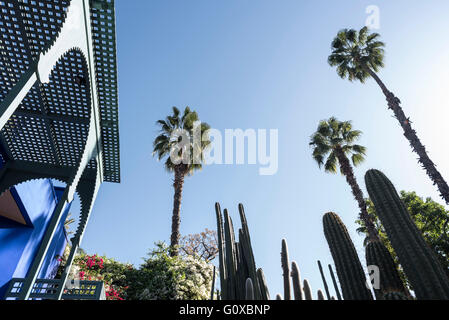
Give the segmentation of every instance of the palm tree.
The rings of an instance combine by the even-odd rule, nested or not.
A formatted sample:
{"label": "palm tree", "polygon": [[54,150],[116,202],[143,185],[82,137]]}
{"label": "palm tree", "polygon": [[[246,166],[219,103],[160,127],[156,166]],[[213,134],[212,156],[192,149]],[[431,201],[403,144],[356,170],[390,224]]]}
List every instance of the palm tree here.
{"label": "palm tree", "polygon": [[[177,256],[180,237],[180,211],[183,185],[185,176],[190,175],[196,170],[201,169],[204,158],[204,152],[210,144],[209,136],[205,132],[211,127],[206,123],[200,123],[198,115],[195,111],[191,111],[189,107],[186,107],[182,115],[177,107],[172,107],[173,114],[166,117],[166,120],[158,120],[157,123],[161,128],[160,133],[155,139],[153,145],[153,155],[157,155],[158,161],[166,157],[165,168],[168,172],[174,173],[174,199],[172,219],[171,242],[171,256]],[[195,141],[194,136],[198,135],[200,141]],[[187,143],[182,143],[187,139]]]}
{"label": "palm tree", "polygon": [[366,227],[367,227],[370,239],[376,241],[378,240],[378,233],[373,223],[372,219],[368,214],[365,200],[361,189],[358,184],[351,165],[357,166],[364,161],[366,147],[353,143],[360,138],[362,132],[358,130],[353,130],[350,121],[339,122],[334,116],[326,120],[320,121],[317,130],[311,137],[310,144],[313,148],[313,158],[318,164],[320,168],[324,166],[325,172],[332,173],[337,173],[337,166],[339,166],[341,173],[345,176],[355,198],[361,211],[360,215],[360,219],[364,221]]}
{"label": "palm tree", "polygon": [[448,185],[429,157],[424,147],[418,137],[415,130],[411,126],[411,121],[404,113],[400,105],[400,100],[390,91],[376,74],[380,68],[384,67],[384,43],[379,40],[380,35],[377,33],[369,33],[367,26],[358,31],[351,29],[345,29],[340,31],[332,42],[332,54],[328,57],[328,61],[331,66],[335,66],[338,74],[343,79],[347,78],[351,81],[358,80],[363,83],[367,78],[372,77],[380,87],[386,98],[389,107],[393,112],[404,132],[404,135],[409,141],[413,151],[417,153],[419,157],[419,162],[426,171],[433,183],[437,185],[442,198],[449,204],[449,187]]}

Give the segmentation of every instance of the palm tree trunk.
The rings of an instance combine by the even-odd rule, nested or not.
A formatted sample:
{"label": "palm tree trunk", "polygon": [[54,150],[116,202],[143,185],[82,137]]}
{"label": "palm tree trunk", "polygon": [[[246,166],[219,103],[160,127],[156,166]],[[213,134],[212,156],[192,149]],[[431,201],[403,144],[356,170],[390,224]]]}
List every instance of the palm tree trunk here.
{"label": "palm tree trunk", "polygon": [[175,174],[174,185],[173,183],[174,191],[174,199],[172,219],[171,242],[170,254],[172,257],[178,255],[178,248],[180,237],[180,213],[182,194],[183,185],[184,181],[185,173],[182,166],[176,166],[175,171],[174,169]]}
{"label": "palm tree trunk", "polygon": [[388,103],[388,107],[393,110],[394,114],[404,131],[404,136],[408,139],[413,150],[419,157],[418,161],[426,171],[427,174],[435,185],[437,185],[441,196],[449,206],[449,186],[437,169],[435,165],[431,160],[428,155],[425,148],[422,144],[417,135],[415,130],[411,127],[411,123],[410,119],[406,117],[400,105],[400,100],[391,92],[387,88],[374,71],[372,71],[369,67],[365,67],[366,71],[371,75],[378,84],[386,97]]}
{"label": "palm tree trunk", "polygon": [[380,241],[377,230],[372,220],[367,211],[367,207],[364,198],[362,190],[360,188],[354,175],[352,167],[348,159],[341,148],[337,147],[336,150],[336,154],[340,165],[341,171],[345,176],[347,181],[350,186],[352,190],[353,195],[356,200],[361,211],[360,214],[360,219],[364,222],[366,229],[367,227],[368,236],[371,241]]}

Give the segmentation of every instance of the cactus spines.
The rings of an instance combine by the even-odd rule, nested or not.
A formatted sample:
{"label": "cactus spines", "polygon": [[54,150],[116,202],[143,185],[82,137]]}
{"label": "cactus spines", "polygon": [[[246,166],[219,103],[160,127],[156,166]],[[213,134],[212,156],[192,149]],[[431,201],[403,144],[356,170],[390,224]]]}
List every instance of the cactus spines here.
{"label": "cactus spines", "polygon": [[353,243],[345,226],[337,214],[330,212],[324,215],[323,220],[324,232],[333,258],[335,263],[343,294],[344,300],[373,300],[372,295],[366,286],[366,277]]}
{"label": "cactus spines", "polygon": [[323,293],[321,289],[320,288],[317,292],[318,301],[319,300],[326,300]]}
{"label": "cactus spines", "polygon": [[286,239],[282,239],[281,259],[281,263],[283,271],[284,296],[284,300],[291,300],[290,279],[289,260],[288,253],[288,249]]}
{"label": "cactus spines", "polygon": [[323,270],[322,266],[320,261],[318,260],[317,262],[321,276],[323,283],[326,294],[328,300],[330,300],[330,295],[327,283]]}
{"label": "cactus spines", "polygon": [[301,283],[300,272],[296,262],[292,260],[292,269],[291,274],[293,287],[294,299],[297,300],[303,300],[303,297]]}
{"label": "cactus spines", "polygon": [[260,267],[258,270],[257,268],[257,277],[258,281],[262,300],[270,300],[270,297],[268,288],[263,271]]}
{"label": "cactus spines", "polygon": [[335,276],[331,265],[329,264],[328,266],[329,270],[332,280],[334,288],[335,291],[337,296],[338,300],[342,300],[342,298],[340,292]]}
{"label": "cactus spines", "polygon": [[303,284],[303,288],[304,292],[305,300],[313,300],[312,295],[312,290],[309,283],[307,279],[304,279]]}
{"label": "cactus spines", "polygon": [[371,265],[379,268],[379,279],[378,288],[374,287],[374,291],[378,300],[382,300],[385,294],[389,292],[401,292],[405,294],[408,294],[400,277],[395,264],[388,250],[382,242],[378,241],[370,241],[365,248],[366,262],[369,269]]}
{"label": "cactus spines", "polygon": [[279,294],[276,295],[276,300],[283,300],[281,295]]}
{"label": "cactus spines", "polygon": [[401,292],[389,292],[385,294],[383,298],[385,299],[383,300],[409,300],[409,298]]}
{"label": "cactus spines", "polygon": [[449,280],[435,255],[426,243],[417,227],[414,223],[391,182],[383,173],[377,170],[369,170],[365,176],[365,180],[368,192],[382,224],[406,274],[414,289],[417,298],[426,300],[435,299],[449,299]]}
{"label": "cactus spines", "polygon": [[254,291],[253,284],[251,278],[247,278],[246,281],[246,300],[254,300]]}

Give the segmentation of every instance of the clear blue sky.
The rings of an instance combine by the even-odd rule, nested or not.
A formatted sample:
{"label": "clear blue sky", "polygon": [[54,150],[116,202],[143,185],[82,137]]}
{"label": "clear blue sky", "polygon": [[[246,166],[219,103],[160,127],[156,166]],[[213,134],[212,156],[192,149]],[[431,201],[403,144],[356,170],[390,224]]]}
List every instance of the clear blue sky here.
{"label": "clear blue sky", "polygon": [[310,279],[313,291],[323,287],[316,262],[319,258],[325,266],[332,261],[322,229],[322,215],[329,211],[338,212],[350,230],[363,262],[362,237],[356,234],[354,221],[359,211],[343,176],[324,174],[312,160],[308,141],[319,120],[335,115],[342,120],[352,120],[354,127],[365,132],[360,142],[368,148],[367,161],[355,171],[364,192],[363,175],[368,168],[382,169],[399,189],[414,190],[421,195],[439,199],[435,189],[418,165],[379,88],[371,80],[365,85],[341,80],[327,63],[331,40],[339,29],[346,27],[361,28],[366,18],[365,8],[372,3],[379,6],[382,39],[386,42],[386,68],[379,74],[392,91],[401,98],[405,110],[444,176],[449,179],[447,124],[449,116],[449,80],[448,1],[300,1],[294,0],[272,1],[218,1],[116,0],[119,74],[121,169],[122,184],[102,184],[82,246],[90,253],[98,253],[138,265],[156,240],[169,240],[173,197],[172,178],[151,155],[152,141],[157,133],[155,121],[165,117],[173,106],[183,107],[187,105],[198,111],[201,119],[217,129],[234,128],[279,129],[279,170],[275,176],[259,176],[256,165],[212,165],[186,179],[183,194],[181,233],[186,234],[216,228],[214,204],[218,200],[224,208],[229,208],[236,225],[238,220],[237,204],[241,202],[245,204],[257,265],[264,269],[272,296],[282,292],[282,272],[280,262],[281,238],[287,238],[291,260],[297,260],[303,278]]}

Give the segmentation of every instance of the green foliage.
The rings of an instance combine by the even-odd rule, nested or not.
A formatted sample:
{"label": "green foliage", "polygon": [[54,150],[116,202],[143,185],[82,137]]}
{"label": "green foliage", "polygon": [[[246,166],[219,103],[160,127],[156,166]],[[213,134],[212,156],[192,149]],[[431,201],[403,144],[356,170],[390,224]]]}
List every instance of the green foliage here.
{"label": "green foliage", "polygon": [[212,266],[197,256],[180,256],[170,257],[169,248],[164,242],[156,243],[156,248],[150,251],[149,256],[139,268],[135,268],[130,264],[121,263],[107,257],[82,253],[76,256],[71,270],[70,279],[101,281],[105,283],[107,300],[205,300],[210,298],[214,271]]}
{"label": "green foliage", "polygon": [[339,121],[334,117],[332,117],[327,120],[321,120],[316,131],[311,137],[309,145],[313,147],[313,157],[321,169],[323,165],[326,172],[337,173],[337,165],[339,164],[338,149],[341,150],[344,155],[352,160],[352,163],[356,166],[363,162],[366,148],[360,145],[354,144],[360,137],[362,133],[361,131],[352,129],[352,125],[350,121]]}
{"label": "green foliage", "polygon": [[[414,192],[400,191],[400,198],[409,212],[412,219],[421,232],[424,239],[429,246],[436,254],[439,261],[444,268],[445,272],[449,277],[449,232],[447,222],[449,219],[449,213],[444,206],[436,202],[429,197],[425,199],[419,196]],[[380,221],[372,201],[367,199],[367,207],[369,215],[371,216],[379,233],[380,239],[390,253],[397,266],[399,263],[398,257],[391,244]],[[361,220],[357,220],[356,223],[361,226],[357,230],[359,233],[367,235],[366,230]],[[403,281],[411,288],[410,284],[403,271],[401,266],[399,266],[399,272]],[[365,246],[367,242],[367,238],[365,238]]]}
{"label": "green foliage", "polygon": [[130,264],[121,263],[105,256],[91,255],[82,252],[75,256],[72,266],[69,278],[74,279],[98,281],[105,282],[106,298],[109,300],[122,300],[127,299],[127,292],[129,281],[127,278],[127,274],[133,271],[134,267]]}
{"label": "green foliage", "polygon": [[336,67],[337,73],[343,79],[348,78],[349,81],[358,80],[363,83],[370,76],[368,68],[376,72],[384,66],[384,43],[377,39],[381,36],[377,33],[369,33],[368,27],[364,27],[359,31],[352,29],[344,29],[338,32],[331,45],[332,53],[328,58],[328,62],[331,66]]}
{"label": "green foliage", "polygon": [[139,269],[130,270],[127,275],[129,283],[129,287],[127,291],[128,298],[134,300],[205,300],[210,298],[210,293],[212,285],[213,271],[213,267],[200,258],[193,256],[170,256],[169,247],[165,244],[161,242],[156,244],[156,248],[149,252],[149,256],[140,267]]}

